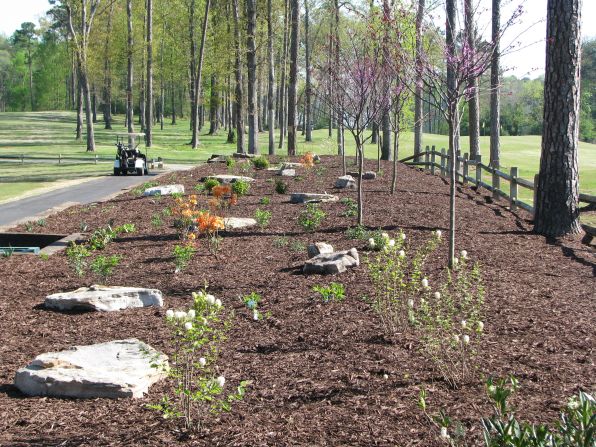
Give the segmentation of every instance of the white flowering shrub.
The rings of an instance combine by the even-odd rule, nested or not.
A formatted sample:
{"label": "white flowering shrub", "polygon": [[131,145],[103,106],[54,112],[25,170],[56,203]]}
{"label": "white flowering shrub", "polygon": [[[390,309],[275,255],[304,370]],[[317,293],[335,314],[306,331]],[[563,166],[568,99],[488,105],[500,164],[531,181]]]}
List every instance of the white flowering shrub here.
{"label": "white flowering shrub", "polygon": [[160,403],[149,407],[161,412],[166,419],[174,418],[182,420],[186,431],[200,431],[202,421],[210,414],[229,411],[232,403],[243,398],[248,382],[244,381],[231,391],[227,390],[225,377],[217,373],[216,362],[218,355],[218,346],[225,340],[230,324],[230,319],[225,317],[222,301],[203,291],[198,293],[193,293],[193,306],[186,311],[182,310],[175,311],[170,309],[166,313],[166,322],[171,331],[171,341],[174,351],[171,356],[167,373],[174,385],[171,395],[164,396]]}
{"label": "white flowering shrub", "polygon": [[[374,294],[372,298],[372,304],[374,311],[378,314],[385,332],[390,335],[411,329],[415,319],[414,309],[421,296],[426,295],[429,288],[429,283],[422,271],[427,258],[437,247],[440,242],[440,235],[434,232],[428,241],[417,250],[410,250],[406,243],[406,235],[400,231],[393,240],[388,234],[379,233],[379,238],[384,244],[381,249],[370,254],[365,261],[369,276],[374,287]],[[376,238],[370,238],[369,245],[374,244],[373,251],[379,244]]]}
{"label": "white flowering shrub", "polygon": [[418,302],[412,304],[412,313],[419,336],[421,351],[430,359],[446,381],[454,387],[469,380],[473,376],[475,367],[474,362],[484,329],[483,314],[485,291],[482,280],[479,264],[469,265],[465,250],[459,257],[452,270],[446,270],[444,282],[433,287],[426,281],[425,294]]}

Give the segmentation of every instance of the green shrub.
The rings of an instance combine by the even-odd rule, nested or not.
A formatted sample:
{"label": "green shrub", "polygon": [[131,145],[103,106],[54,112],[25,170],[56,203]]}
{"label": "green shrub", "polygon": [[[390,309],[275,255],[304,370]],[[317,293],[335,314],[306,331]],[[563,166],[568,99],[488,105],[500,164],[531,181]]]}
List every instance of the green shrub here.
{"label": "green shrub", "polygon": [[246,307],[252,312],[252,316],[255,321],[259,320],[262,317],[258,309],[260,303],[262,298],[259,294],[255,292],[251,292],[250,294],[242,297],[242,300]]}
{"label": "green shrub", "polygon": [[273,244],[276,248],[280,248],[285,247],[289,244],[289,241],[287,237],[285,236],[281,236],[274,239]]}
{"label": "green shrub", "polygon": [[317,285],[313,286],[312,290],[319,293],[325,303],[332,301],[343,301],[345,298],[345,290],[343,284],[339,283],[332,282],[327,286],[319,286]]}
{"label": "green shrub", "polygon": [[178,273],[185,269],[192,258],[196,251],[194,244],[190,243],[186,243],[188,244],[175,245],[173,250],[173,254],[175,267],[175,273]]}
{"label": "green shrub", "polygon": [[231,169],[235,167],[236,163],[235,159],[232,157],[226,157],[225,160],[226,167]]}
{"label": "green shrub", "polygon": [[275,182],[275,192],[279,194],[286,194],[288,188],[288,184],[284,182],[284,181],[280,179],[276,179]]}
{"label": "green shrub", "polygon": [[345,206],[344,213],[343,211],[342,216],[347,217],[353,217],[357,216],[358,211],[358,207],[357,202],[350,198],[342,198],[340,202],[341,203]]}
{"label": "green shrub", "polygon": [[257,209],[255,212],[255,219],[261,229],[265,228],[269,225],[271,217],[271,212],[266,210]]}
{"label": "green shrub", "polygon": [[249,191],[250,189],[250,184],[248,181],[242,180],[236,180],[236,181],[232,183],[232,192],[236,194],[239,197],[245,196]]}
{"label": "green shrub", "polygon": [[106,256],[100,255],[95,258],[90,265],[90,269],[97,275],[101,278],[102,284],[106,284],[108,279],[113,273],[114,268],[118,266],[120,262],[121,257],[118,255]]}
{"label": "green shrub", "polygon": [[303,227],[307,232],[313,232],[319,227],[326,215],[323,210],[321,210],[318,203],[308,203],[305,210],[299,215],[298,220],[299,225]]}
{"label": "green shrub", "polygon": [[346,236],[350,239],[363,240],[367,240],[369,237],[369,231],[364,226],[360,225],[356,225],[355,227],[349,227],[346,231]]}
{"label": "green shrub", "polygon": [[262,197],[260,200],[260,204],[263,205],[269,205],[270,203],[270,198],[268,197]]}
{"label": "green shrub", "polygon": [[269,167],[269,163],[268,159],[263,156],[261,156],[252,159],[252,163],[256,170],[257,169],[265,169]]}
{"label": "green shrub", "polygon": [[87,264],[86,258],[88,258],[91,254],[85,245],[80,245],[73,241],[71,241],[66,249],[66,253],[68,264],[72,267],[76,274],[80,277],[84,275]]}
{"label": "green shrub", "polygon": [[213,187],[218,186],[220,183],[217,179],[213,178],[207,178],[203,183],[205,191],[206,190],[210,193]]}

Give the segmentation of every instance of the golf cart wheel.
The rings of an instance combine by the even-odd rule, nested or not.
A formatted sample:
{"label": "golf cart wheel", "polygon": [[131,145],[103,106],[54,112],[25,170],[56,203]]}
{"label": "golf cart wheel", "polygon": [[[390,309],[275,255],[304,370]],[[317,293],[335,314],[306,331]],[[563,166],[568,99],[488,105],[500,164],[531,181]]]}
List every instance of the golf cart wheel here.
{"label": "golf cart wheel", "polygon": [[136,173],[138,176],[142,176],[143,174],[143,168],[136,168]]}
{"label": "golf cart wheel", "polygon": [[118,168],[114,168],[114,176],[119,176],[120,174],[120,169]]}

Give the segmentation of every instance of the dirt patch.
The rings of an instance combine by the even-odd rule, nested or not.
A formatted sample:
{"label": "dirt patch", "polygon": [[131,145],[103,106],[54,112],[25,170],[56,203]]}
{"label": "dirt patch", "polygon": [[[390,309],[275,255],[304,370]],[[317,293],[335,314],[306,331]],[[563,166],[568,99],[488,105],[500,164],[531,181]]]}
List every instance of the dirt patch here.
{"label": "dirt patch", "polygon": [[[115,313],[60,314],[40,307],[45,295],[88,285],[97,280],[91,276],[80,279],[67,267],[64,253],[45,260],[36,257],[16,256],[0,260],[0,316],[2,340],[0,347],[0,445],[172,445],[178,442],[196,445],[409,445],[428,446],[441,445],[415,404],[421,385],[429,391],[428,406],[445,409],[479,436],[479,415],[488,411],[481,381],[451,391],[416,350],[416,341],[403,336],[387,342],[376,317],[362,297],[372,293],[364,265],[336,277],[304,276],[299,271],[308,255],[288,249],[294,242],[329,241],[338,250],[355,247],[365,256],[365,242],[349,240],[344,232],[354,219],[343,217],[344,206],[340,203],[321,204],[328,216],[315,234],[306,234],[296,221],[303,206],[288,203],[289,196],[274,194],[274,173],[259,171],[250,192],[229,215],[252,218],[257,207],[272,210],[271,226],[262,231],[251,227],[225,235],[219,259],[208,255],[204,244],[186,271],[175,275],[171,255],[176,236],[169,217],[161,227],[151,223],[152,218],[173,202],[170,197],[144,198],[130,192],[94,206],[75,206],[47,218],[44,232],[71,233],[87,225],[90,231],[113,220],[114,224],[135,223],[139,231],[110,243],[105,252],[125,255],[110,284],[160,288],[167,305],[162,309],[133,309]],[[528,420],[552,423],[571,393],[594,389],[595,252],[574,239],[550,241],[533,234],[527,213],[514,214],[468,187],[458,188],[458,247],[482,263],[487,290],[487,312],[485,345],[479,361],[480,376],[515,374],[523,386],[514,400]],[[228,413],[207,422],[203,435],[183,441],[174,426],[144,406],[159,400],[168,385],[163,382],[151,388],[149,395],[140,400],[78,400],[23,397],[12,385],[15,371],[41,352],[65,349],[71,346],[135,337],[168,354],[164,310],[190,304],[190,293],[201,288],[207,279],[211,291],[235,311],[234,325],[218,366],[231,384],[243,379],[254,381],[245,398]],[[364,183],[366,225],[391,231],[403,228],[412,244],[419,244],[434,229],[448,230],[448,186],[442,179],[400,165],[397,193],[389,195],[391,165],[383,164],[383,176]],[[323,164],[287,180],[289,192],[329,192],[356,199],[355,193],[332,189],[340,170],[338,159],[323,157]],[[159,183],[183,183],[189,192],[204,175],[227,172],[225,166],[209,165],[160,177]],[[322,304],[310,288],[332,281],[344,283],[348,295],[344,303]],[[263,295],[262,312],[271,312],[271,318],[257,324],[237,297],[255,291]],[[432,278],[438,275],[446,253],[446,245],[428,266]],[[280,236],[288,238],[288,247],[277,247]],[[271,198],[269,206],[258,203],[263,196]]]}

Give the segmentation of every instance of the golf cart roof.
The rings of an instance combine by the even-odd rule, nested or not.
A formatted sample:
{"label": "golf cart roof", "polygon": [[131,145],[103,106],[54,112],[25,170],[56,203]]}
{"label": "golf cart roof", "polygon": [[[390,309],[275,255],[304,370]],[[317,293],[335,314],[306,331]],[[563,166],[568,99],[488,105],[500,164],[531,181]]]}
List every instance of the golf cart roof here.
{"label": "golf cart roof", "polygon": [[146,135],[143,133],[126,133],[120,134],[120,133],[116,135],[119,137],[143,137]]}

